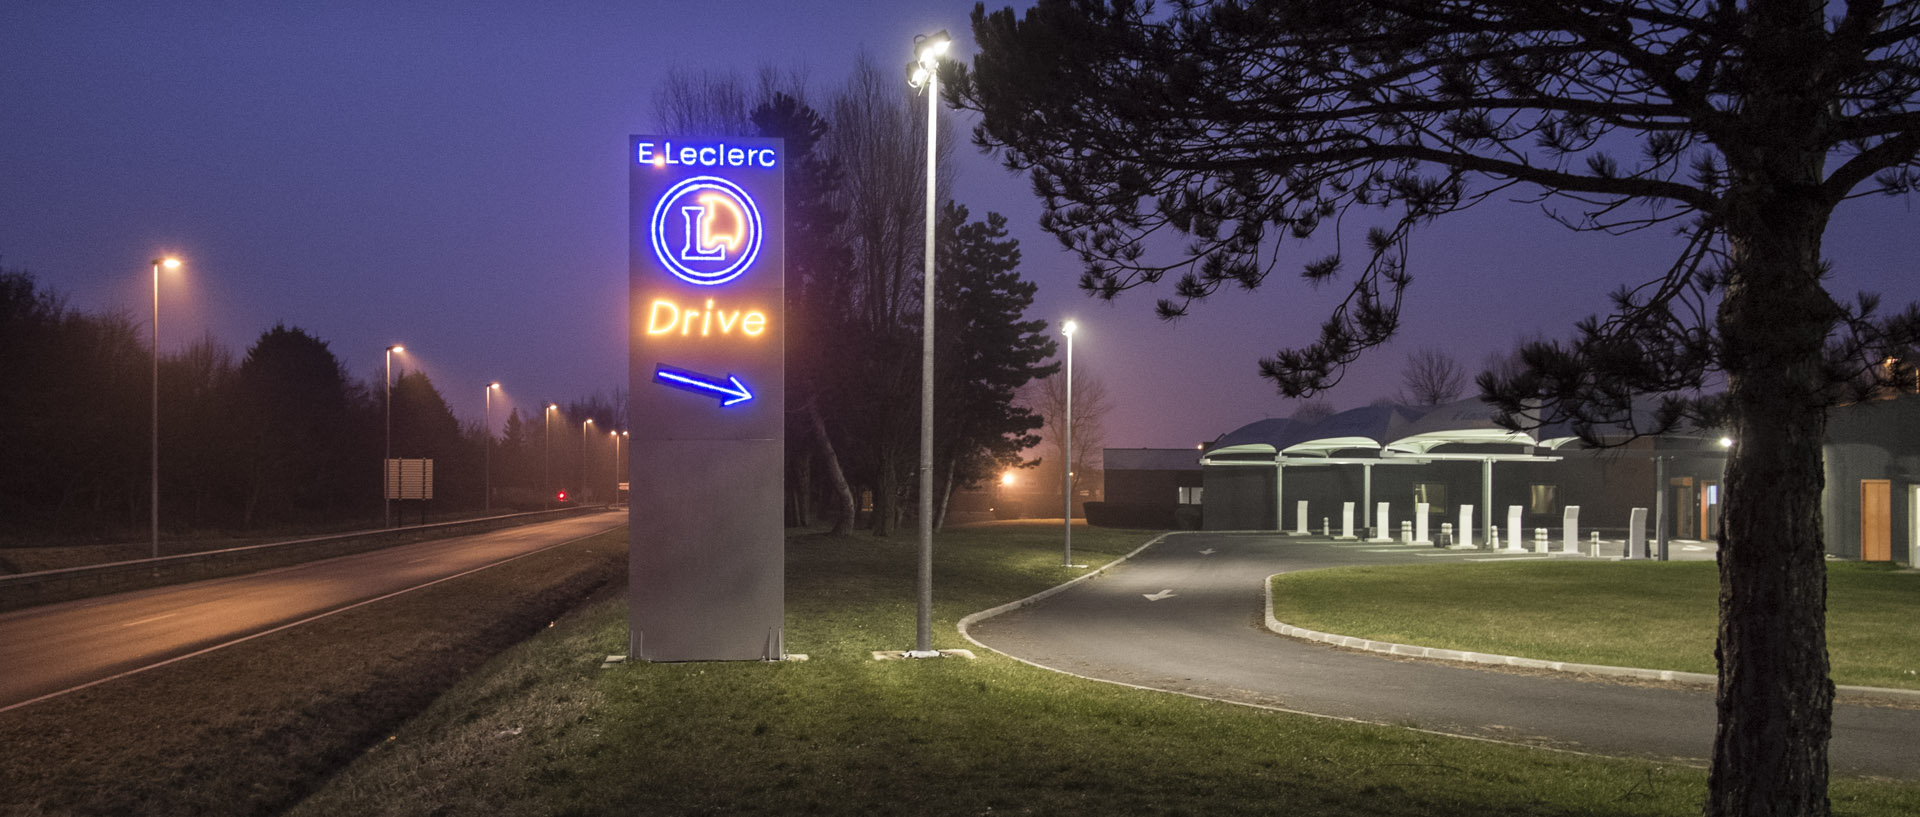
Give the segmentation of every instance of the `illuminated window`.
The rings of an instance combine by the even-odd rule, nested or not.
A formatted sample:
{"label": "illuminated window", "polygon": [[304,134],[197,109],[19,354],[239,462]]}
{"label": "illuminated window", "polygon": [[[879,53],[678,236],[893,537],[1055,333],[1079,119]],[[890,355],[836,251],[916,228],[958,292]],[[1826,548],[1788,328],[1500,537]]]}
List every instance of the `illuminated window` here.
{"label": "illuminated window", "polygon": [[1557,510],[1557,486],[1549,484],[1532,484],[1530,490],[1529,513],[1539,515],[1553,515]]}

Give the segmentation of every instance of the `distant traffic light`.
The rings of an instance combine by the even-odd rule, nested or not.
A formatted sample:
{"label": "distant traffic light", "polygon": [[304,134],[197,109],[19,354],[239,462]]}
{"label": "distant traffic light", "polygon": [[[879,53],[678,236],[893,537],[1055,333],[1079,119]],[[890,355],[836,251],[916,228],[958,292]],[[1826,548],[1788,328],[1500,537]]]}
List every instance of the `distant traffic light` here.
{"label": "distant traffic light", "polygon": [[557,501],[564,502],[568,500],[568,495],[566,491],[562,490],[557,493]]}

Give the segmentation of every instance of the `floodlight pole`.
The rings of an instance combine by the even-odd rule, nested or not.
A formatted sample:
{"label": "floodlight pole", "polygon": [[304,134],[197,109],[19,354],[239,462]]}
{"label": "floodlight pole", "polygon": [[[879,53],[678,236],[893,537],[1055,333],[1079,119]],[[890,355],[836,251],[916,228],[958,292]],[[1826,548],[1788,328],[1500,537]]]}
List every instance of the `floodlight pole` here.
{"label": "floodlight pole", "polygon": [[939,657],[931,644],[932,573],[933,455],[935,276],[937,203],[936,194],[936,128],[938,101],[938,62],[951,43],[944,30],[933,35],[915,37],[915,60],[907,65],[909,85],[927,90],[927,181],[925,203],[925,261],[923,280],[923,313],[919,497],[916,645],[907,655],[913,658]]}

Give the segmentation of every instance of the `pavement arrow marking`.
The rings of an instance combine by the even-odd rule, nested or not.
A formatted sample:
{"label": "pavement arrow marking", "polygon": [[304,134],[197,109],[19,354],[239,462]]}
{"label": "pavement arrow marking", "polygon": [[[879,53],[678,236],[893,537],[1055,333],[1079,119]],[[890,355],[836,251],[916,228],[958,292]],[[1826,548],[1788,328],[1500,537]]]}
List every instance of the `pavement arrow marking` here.
{"label": "pavement arrow marking", "polygon": [[1169,589],[1164,589],[1158,593],[1148,594],[1142,594],[1145,598],[1151,601],[1157,601],[1176,596],[1174,592]]}
{"label": "pavement arrow marking", "polygon": [[1210,555],[1215,554],[1216,550],[1212,548],[1209,548],[1198,551],[1201,555]]}
{"label": "pavement arrow marking", "polygon": [[729,374],[724,382],[717,378],[657,364],[654,380],[668,386],[722,399],[720,406],[730,406],[751,400],[754,396],[737,377]]}

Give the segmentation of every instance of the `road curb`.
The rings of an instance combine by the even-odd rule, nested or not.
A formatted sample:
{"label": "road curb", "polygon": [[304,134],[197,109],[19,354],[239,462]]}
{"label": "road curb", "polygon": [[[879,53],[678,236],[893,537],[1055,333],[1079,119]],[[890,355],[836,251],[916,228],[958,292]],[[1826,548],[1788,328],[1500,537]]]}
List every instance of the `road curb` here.
{"label": "road curb", "polygon": [[[1717,685],[1717,676],[1711,674],[1566,662],[1385,642],[1312,630],[1281,622],[1273,614],[1273,580],[1283,572],[1266,576],[1263,587],[1265,627],[1282,636],[1381,654],[1485,665],[1503,666],[1579,674],[1712,686]],[[1890,698],[1920,704],[1920,691],[1836,684],[1836,693],[1852,696]]]}
{"label": "road curb", "polygon": [[1182,532],[1175,531],[1160,534],[1134,550],[1092,571],[1061,584],[1046,589],[1027,597],[965,616],[956,625],[961,635],[971,643],[984,649],[993,649],[974,639],[968,631],[969,627],[979,622],[1038,602],[1064,591],[1080,583],[1091,580],[1160,542],[1169,536]]}

